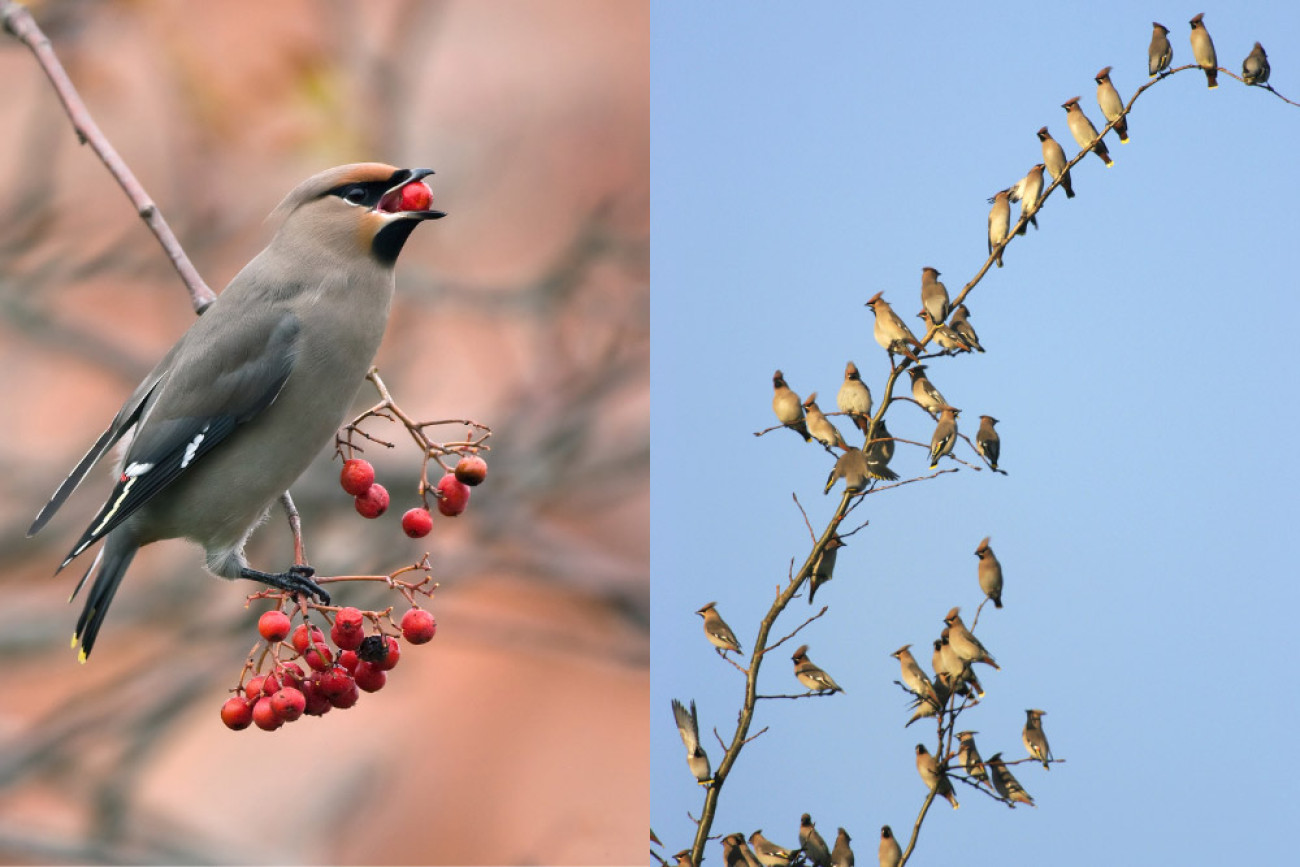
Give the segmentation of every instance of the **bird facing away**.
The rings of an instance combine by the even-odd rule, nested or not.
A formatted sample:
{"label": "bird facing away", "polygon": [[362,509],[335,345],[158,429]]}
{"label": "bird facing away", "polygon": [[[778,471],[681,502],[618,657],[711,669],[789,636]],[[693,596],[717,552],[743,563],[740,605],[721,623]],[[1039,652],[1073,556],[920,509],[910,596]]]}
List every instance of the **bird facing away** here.
{"label": "bird facing away", "polygon": [[985,537],[979,544],[974,553],[979,559],[978,568],[978,580],[981,590],[994,604],[999,609],[1003,607],[1001,599],[1003,587],[1003,577],[1001,565],[989,544],[991,537]]}
{"label": "bird facing away", "polygon": [[982,644],[966,627],[960,616],[959,607],[953,607],[943,621],[949,626],[949,643],[957,657],[966,663],[983,663],[1000,670],[1000,668]]}
{"label": "bird facing away", "polygon": [[721,841],[724,853],[724,863],[729,867],[760,867],[760,863],[740,832],[724,836]]}
{"label": "bird facing away", "polygon": [[774,413],[781,424],[793,430],[803,437],[805,442],[811,441],[811,437],[805,422],[803,406],[798,395],[787,385],[781,370],[776,370],[773,376],[773,383],[774,391],[772,405]]}
{"label": "bird facing away", "polygon": [[708,785],[712,780],[710,764],[707,756],[700,743],[697,712],[695,703],[692,699],[689,710],[677,699],[672,699],[672,706],[677,727],[687,753],[688,766],[700,785]]}
{"label": "bird facing away", "polygon": [[1172,49],[1167,37],[1169,32],[1167,28],[1157,22],[1153,22],[1153,32],[1149,47],[1149,75],[1154,77],[1170,67],[1172,56]]}
{"label": "bird facing away", "polygon": [[847,445],[839,431],[820,409],[816,402],[816,392],[812,392],[803,404],[806,415],[806,427],[811,436],[828,448],[846,449]]}
{"label": "bird facing away", "polygon": [[896,444],[887,428],[885,420],[882,416],[875,424],[875,429],[863,451],[865,464],[865,471],[870,477],[881,480],[892,481],[898,479],[898,475],[888,468],[889,463],[894,455]]}
{"label": "bird facing away", "polygon": [[838,458],[828,478],[824,488],[824,494],[828,493],[838,479],[845,479],[846,493],[856,493],[864,490],[867,485],[868,473],[868,465],[866,456],[861,449],[849,446]]}
{"label": "bird facing away", "polygon": [[924,267],[922,273],[921,297],[924,310],[929,313],[931,320],[936,323],[941,323],[946,320],[950,302],[948,293],[944,284],[937,279],[941,275],[934,267]]}
{"label": "bird facing away", "polygon": [[958,733],[960,743],[958,753],[958,762],[971,778],[981,782],[988,782],[988,776],[974,740],[974,736],[978,732],[964,731]]}
{"label": "bird facing away", "polygon": [[994,426],[999,421],[995,418],[987,415],[980,415],[981,423],[976,435],[975,444],[977,452],[987,460],[994,471],[998,471],[998,461],[1000,453],[1000,438]]}
{"label": "bird facing away", "polygon": [[742,652],[740,644],[732,631],[716,610],[716,602],[710,602],[695,612],[703,618],[703,626],[705,634],[710,643],[714,645],[718,652],[725,657],[726,651]]}
{"label": "bird facing away", "polygon": [[1095,80],[1098,86],[1097,91],[1097,97],[1098,103],[1108,123],[1115,122],[1114,130],[1118,136],[1121,143],[1128,143],[1129,139],[1127,129],[1127,117],[1123,116],[1123,102],[1110,78],[1111,66],[1106,66],[1097,73]]}
{"label": "bird facing away", "polygon": [[1045,715],[1045,711],[1034,709],[1026,710],[1027,719],[1022,735],[1023,742],[1031,758],[1036,759],[1042,763],[1045,769],[1050,770],[1051,750],[1042,727],[1041,717]]}
{"label": "bird facing away", "polygon": [[844,380],[837,394],[837,407],[839,411],[847,413],[857,428],[865,434],[868,430],[873,401],[870,391],[862,381],[858,369],[852,360],[846,363]]}
{"label": "bird facing away", "polygon": [[749,841],[758,860],[765,867],[786,867],[790,864],[794,853],[790,850],[773,843],[765,838],[760,829],[753,832],[749,837]]}
{"label": "bird facing away", "polygon": [[935,419],[942,409],[948,402],[928,378],[925,372],[928,369],[926,365],[917,365],[908,369],[908,373],[912,381],[912,394],[917,403]]}
{"label": "bird facing away", "polygon": [[950,325],[965,342],[979,353],[985,352],[979,341],[977,334],[969,322],[969,312],[964,304],[956,307],[951,314]]}
{"label": "bird facing away", "polygon": [[831,858],[832,867],[854,867],[854,855],[850,846],[851,838],[843,827],[839,827]]}
{"label": "bird facing away", "polygon": [[1268,81],[1271,70],[1264,50],[1259,42],[1255,42],[1252,50],[1243,63],[1242,74],[1244,83],[1251,86],[1262,85]]}
{"label": "bird facing away", "polygon": [[916,744],[916,764],[918,773],[928,789],[936,789],[937,795],[946,799],[955,810],[960,806],[950,781],[934,756],[930,754],[923,744]]}
{"label": "bird facing away", "polygon": [[1098,136],[1096,129],[1089,118],[1083,113],[1079,103],[1080,97],[1075,96],[1061,106],[1067,111],[1067,123],[1073,136],[1081,149],[1086,150],[1090,149],[1109,167],[1113,167],[1113,161],[1110,157],[1104,139]]}
{"label": "bird facing away", "polygon": [[1044,187],[1044,178],[1043,173],[1045,166],[1042,162],[1032,167],[1027,175],[1010,188],[1008,196],[1010,202],[1021,202],[1021,211],[1023,216],[1027,217],[1027,221],[1021,224],[1017,231],[1017,235],[1025,235],[1029,224],[1032,223],[1036,230],[1038,227],[1036,214],[1040,206],[1042,191]]}
{"label": "bird facing away", "polygon": [[898,867],[902,859],[902,850],[889,825],[883,825],[881,831],[881,836],[878,853],[880,867]]}
{"label": "bird facing away", "polygon": [[809,604],[811,605],[818,589],[822,585],[832,580],[838,549],[847,545],[837,533],[833,533],[824,547],[821,555],[813,567],[809,579]]}
{"label": "bird facing away", "polygon": [[947,324],[936,324],[928,311],[922,310],[918,315],[926,324],[927,328],[934,328],[934,341],[944,350],[944,354],[954,354],[971,351],[971,347]]}
{"label": "bird facing away", "polygon": [[1190,20],[1191,30],[1190,39],[1194,58],[1196,62],[1205,72],[1208,88],[1213,89],[1217,87],[1217,57],[1213,43],[1203,22],[1203,13],[1199,13]]}
{"label": "bird facing away", "polygon": [[811,691],[820,693],[831,692],[844,692],[843,688],[838,685],[830,675],[812,662],[807,655],[808,645],[801,645],[792,656],[795,677]]}
{"label": "bird facing away", "polygon": [[1059,180],[1068,198],[1074,198],[1070,173],[1066,168],[1067,162],[1062,146],[1050,134],[1047,126],[1043,126],[1036,132],[1042,147],[1043,163],[1054,181]]}
{"label": "bird facing away", "polygon": [[109,425],[38,514],[27,534],[37,534],[96,464],[119,440],[125,442],[109,498],[59,567],[59,571],[98,540],[106,541],[72,595],[96,574],[72,637],[82,662],[91,654],[112,599],[137,550],[146,545],[169,538],[186,538],[204,547],[206,569],[220,578],[254,580],[283,591],[330,600],[305,563],[274,574],[251,569],[243,551],[249,536],[340,427],[382,340],[394,288],[393,265],[410,233],[420,222],[445,216],[427,208],[433,197],[423,179],[433,173],[428,169],[401,169],[377,162],[335,167],[307,179],[288,194],[275,211],[284,218],[267,247],[249,262],[136,388]]}
{"label": "bird facing away", "polygon": [[1003,267],[1002,259],[1005,248],[1003,244],[1008,239],[1010,219],[1009,190],[1004,190],[997,193],[992,199],[992,206],[988,220],[988,251],[990,255],[997,249],[995,262],[998,268]]}
{"label": "bird facing away", "polygon": [[799,837],[801,847],[809,863],[816,867],[831,867],[831,853],[826,843],[812,822],[810,814],[804,813],[801,818]]}
{"label": "bird facing away", "polygon": [[1001,751],[992,755],[986,762],[993,786],[999,796],[1010,802],[1016,802],[1025,803],[1031,806],[1036,806],[1032,798],[1002,761]]}
{"label": "bird facing away", "polygon": [[957,416],[960,411],[950,407],[943,407],[933,435],[930,450],[930,469],[936,469],[941,458],[951,453],[957,440]]}
{"label": "bird facing away", "polygon": [[892,365],[894,354],[903,354],[914,362],[918,360],[911,347],[920,348],[920,343],[903,321],[882,298],[883,292],[879,292],[865,303],[873,312],[875,319],[873,334],[877,343],[889,353]]}

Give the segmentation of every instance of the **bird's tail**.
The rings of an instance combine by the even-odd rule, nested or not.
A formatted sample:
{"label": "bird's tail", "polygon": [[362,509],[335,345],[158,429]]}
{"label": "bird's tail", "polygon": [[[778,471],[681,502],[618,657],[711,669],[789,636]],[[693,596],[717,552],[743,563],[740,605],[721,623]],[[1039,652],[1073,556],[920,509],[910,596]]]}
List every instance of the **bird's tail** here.
{"label": "bird's tail", "polygon": [[78,619],[71,645],[75,649],[80,643],[79,662],[87,661],[114,595],[138,549],[134,541],[124,533],[120,532],[110,533],[100,551],[70,597],[69,603],[75,598],[92,572],[96,573],[83,609]]}

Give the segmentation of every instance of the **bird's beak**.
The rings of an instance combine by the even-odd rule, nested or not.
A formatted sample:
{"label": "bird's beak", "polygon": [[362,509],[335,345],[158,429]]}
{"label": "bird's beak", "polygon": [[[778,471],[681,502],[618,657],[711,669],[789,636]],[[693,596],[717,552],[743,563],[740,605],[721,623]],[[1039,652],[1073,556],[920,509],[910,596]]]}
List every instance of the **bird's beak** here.
{"label": "bird's beak", "polygon": [[[432,203],[433,195],[431,189],[421,179],[434,174],[433,169],[417,168],[405,170],[400,181],[382,196],[375,210],[382,214],[399,214],[412,219],[426,220],[439,219],[446,216],[446,212],[430,209],[426,206]],[[425,208],[410,209],[404,204],[404,200],[410,200],[411,196],[403,191],[414,185],[422,186],[428,197],[416,195],[415,200],[427,203]]]}

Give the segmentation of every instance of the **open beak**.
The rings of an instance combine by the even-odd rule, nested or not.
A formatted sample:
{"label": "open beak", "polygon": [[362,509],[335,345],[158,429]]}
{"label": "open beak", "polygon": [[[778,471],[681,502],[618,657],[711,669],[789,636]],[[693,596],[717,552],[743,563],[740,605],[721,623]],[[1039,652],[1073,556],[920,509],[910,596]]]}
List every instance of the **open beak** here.
{"label": "open beak", "polygon": [[[382,214],[402,214],[414,219],[426,220],[439,219],[446,216],[445,212],[429,208],[433,199],[433,192],[422,179],[435,173],[431,168],[406,169],[405,175],[400,182],[384,193],[376,207],[376,211]],[[413,208],[411,202],[418,203]],[[420,189],[409,189],[417,186]]]}

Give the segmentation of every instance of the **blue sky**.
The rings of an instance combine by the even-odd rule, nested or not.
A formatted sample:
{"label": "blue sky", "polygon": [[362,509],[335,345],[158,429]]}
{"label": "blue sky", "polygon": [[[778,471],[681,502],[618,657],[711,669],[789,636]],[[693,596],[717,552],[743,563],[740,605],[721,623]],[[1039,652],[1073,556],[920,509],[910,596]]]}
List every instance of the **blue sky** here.
{"label": "blue sky", "polygon": [[[870,497],[854,515],[871,521],[841,553],[835,580],[818,594],[831,608],[798,639],[848,691],[830,699],[761,702],[755,728],[772,728],[747,748],[722,795],[715,833],[761,829],[779,843],[795,843],[800,813],[809,811],[828,840],[845,825],[862,863],[872,863],[880,825],[909,830],[925,794],[914,767],[914,744],[935,738],[923,724],[908,729],[892,651],[904,642],[927,648],[953,604],[971,613],[980,600],[973,549],[988,534],[1006,570],[1005,609],[984,611],[978,633],[1004,668],[983,677],[987,700],[964,718],[984,751],[1020,758],[1024,709],[1038,706],[1060,766],[1015,769],[1039,808],[1010,810],[959,786],[962,808],[931,811],[915,864],[960,856],[964,863],[1246,863],[1291,857],[1294,692],[1289,686],[1298,592],[1294,564],[1297,417],[1293,297],[1296,293],[1300,110],[1223,75],[1216,91],[1193,69],[1154,86],[1134,106],[1127,146],[1110,139],[1113,169],[1091,156],[1074,169],[1075,199],[1054,192],[1028,236],[1014,241],[967,304],[987,354],[933,362],[930,373],[972,435],[983,412],[999,417],[1006,477],[968,470]],[[1062,103],[1074,95],[1100,128],[1093,75],[1106,64],[1125,99],[1144,81],[1152,20],[1169,27],[1175,66],[1191,62],[1187,19],[1202,10],[1223,66],[1236,72],[1256,39],[1270,52],[1274,87],[1300,100],[1300,12],[1271,2],[1189,7],[1080,4],[715,4],[655,3],[653,17],[652,825],[671,852],[688,844],[704,798],[687,770],[669,699],[695,699],[715,767],[734,726],[744,683],[706,644],[695,609],[713,599],[749,651],[760,619],[810,541],[792,492],[820,531],[838,500],[820,493],[832,459],[788,432],[752,436],[772,424],[770,374],[781,367],[794,390],[832,408],[846,360],[855,360],[878,400],[889,368],[863,303],[878,290],[909,318],[918,311],[921,267],[936,266],[953,295],[984,263],[988,198],[1042,159],[1035,131],[1045,123],[1074,156]],[[928,442],[934,424],[915,405],[900,401],[887,416],[895,435]],[[762,669],[763,693],[795,691],[786,645]],[[922,450],[901,446],[892,466],[906,477],[925,469]],[[809,614],[797,598],[773,632],[783,636]]]}

